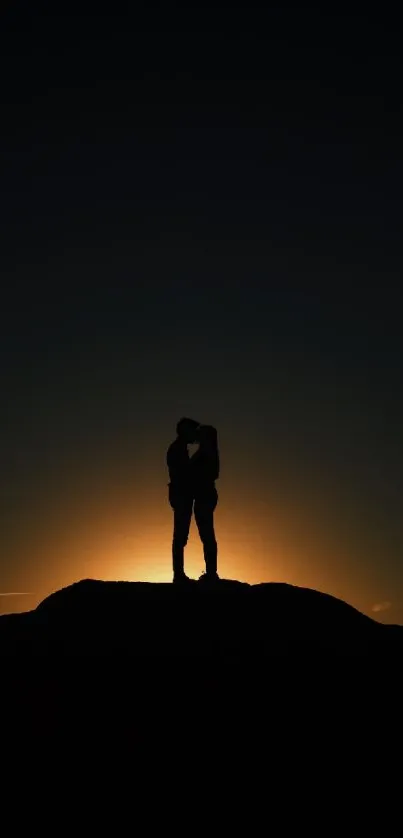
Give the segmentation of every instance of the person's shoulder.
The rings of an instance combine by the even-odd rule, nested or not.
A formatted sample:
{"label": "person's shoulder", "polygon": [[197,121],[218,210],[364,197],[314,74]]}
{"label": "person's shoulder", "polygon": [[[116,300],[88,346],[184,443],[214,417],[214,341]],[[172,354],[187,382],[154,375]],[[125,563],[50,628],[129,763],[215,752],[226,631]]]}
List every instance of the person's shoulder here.
{"label": "person's shoulder", "polygon": [[178,440],[177,438],[171,442],[167,450],[167,457],[175,453],[178,447]]}

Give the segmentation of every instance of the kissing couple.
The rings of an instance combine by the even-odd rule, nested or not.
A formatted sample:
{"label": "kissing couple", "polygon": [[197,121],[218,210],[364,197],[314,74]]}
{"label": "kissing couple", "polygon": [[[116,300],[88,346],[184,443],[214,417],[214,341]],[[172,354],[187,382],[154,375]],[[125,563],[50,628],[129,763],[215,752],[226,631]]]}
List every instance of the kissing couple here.
{"label": "kissing couple", "polygon": [[[219,476],[220,467],[217,431],[212,425],[204,425],[190,418],[184,417],[178,421],[176,429],[177,436],[168,448],[166,460],[169,473],[169,502],[174,512],[174,520],[172,550],[173,568],[173,582],[179,584],[191,581],[184,571],[184,549],[187,543],[193,511],[203,547],[206,571],[199,579],[204,582],[213,582],[218,580],[217,567],[217,544],[214,528],[214,512],[218,502],[218,495],[215,484]],[[197,443],[198,447],[193,455],[189,456],[188,446]]]}

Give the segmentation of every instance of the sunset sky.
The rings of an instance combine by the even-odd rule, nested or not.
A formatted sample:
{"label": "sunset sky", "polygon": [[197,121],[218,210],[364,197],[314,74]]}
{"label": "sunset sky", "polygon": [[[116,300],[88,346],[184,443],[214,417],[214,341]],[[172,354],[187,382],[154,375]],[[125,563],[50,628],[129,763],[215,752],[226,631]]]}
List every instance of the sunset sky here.
{"label": "sunset sky", "polygon": [[[283,6],[264,12],[221,7],[154,7],[116,3],[110,16],[71,11],[71,3],[12,2],[0,12],[0,60],[3,83],[0,170],[1,255],[0,338],[1,411],[0,426],[0,613],[30,609],[51,591],[83,578],[171,580],[171,510],[167,501],[166,451],[182,414],[218,427],[222,472],[216,516],[220,575],[252,582],[283,581],[332,593],[380,620],[403,623],[403,352],[401,290],[402,147],[399,40],[395,21],[367,9],[364,17]],[[193,525],[185,566],[192,577],[203,570],[202,549]]]}

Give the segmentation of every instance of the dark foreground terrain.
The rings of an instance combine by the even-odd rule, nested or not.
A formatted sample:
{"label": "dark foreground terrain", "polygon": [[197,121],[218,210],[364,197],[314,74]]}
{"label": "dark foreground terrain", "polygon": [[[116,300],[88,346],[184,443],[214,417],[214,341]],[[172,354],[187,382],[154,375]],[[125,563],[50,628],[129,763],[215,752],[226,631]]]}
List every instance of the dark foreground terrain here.
{"label": "dark foreground terrain", "polygon": [[226,657],[248,659],[258,656],[285,654],[311,655],[324,652],[347,656],[364,655],[399,658],[403,651],[403,627],[381,625],[343,602],[325,594],[284,584],[269,583],[250,586],[239,582],[223,580],[212,586],[196,582],[182,585],[84,580],[50,595],[32,612],[0,617],[0,654],[5,655],[117,655],[124,653],[136,657]]}
{"label": "dark foreground terrain", "polygon": [[133,656],[195,657],[202,656],[246,658],[284,653],[311,654],[325,651],[340,655],[400,656],[403,651],[403,627],[379,624],[343,602],[325,594],[284,584],[273,583],[250,586],[239,582],[223,580],[211,587],[199,582],[180,587],[169,584],[110,582],[84,580],[46,597],[33,612],[0,617],[0,655],[117,655],[123,653]]}
{"label": "dark foreground terrain", "polygon": [[200,582],[177,588],[172,585],[85,580],[50,595],[32,612],[0,617],[0,653],[2,660],[2,692],[3,730],[13,736],[32,736],[41,741],[47,737],[83,743],[94,736],[99,747],[106,745],[109,738],[130,749],[135,742],[150,746],[150,736],[160,744],[171,736],[170,746],[214,743],[214,748],[227,737],[235,748],[245,739],[258,748],[264,739],[273,748],[276,736],[291,738],[295,749],[299,736],[309,737],[312,727],[330,737],[346,736],[345,720],[371,744],[376,728],[394,742],[399,735],[403,702],[403,627],[380,624],[331,596],[283,584],[248,585],[225,580],[210,588]]}

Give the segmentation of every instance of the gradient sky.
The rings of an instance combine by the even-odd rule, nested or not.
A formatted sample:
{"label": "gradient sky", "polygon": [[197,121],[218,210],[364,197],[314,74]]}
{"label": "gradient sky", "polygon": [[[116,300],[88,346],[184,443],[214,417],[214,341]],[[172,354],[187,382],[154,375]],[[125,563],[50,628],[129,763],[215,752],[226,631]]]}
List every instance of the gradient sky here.
{"label": "gradient sky", "polygon": [[[180,416],[189,415],[218,427],[222,465],[217,526],[220,574],[249,581],[284,581],[333,593],[380,620],[403,623],[403,440],[401,262],[402,148],[399,39],[396,21],[366,9],[364,17],[329,11],[270,7],[265,15],[246,3],[244,9],[155,7],[146,15],[147,5],[114,4],[110,17],[71,10],[71,4],[13,2],[1,12],[0,59],[3,83],[0,178],[2,288],[0,302],[1,433],[0,438],[0,612],[30,609],[51,590],[84,578],[170,580],[171,511],[167,501],[165,454]],[[187,552],[187,570],[194,576],[203,570],[201,546],[193,529]]]}

